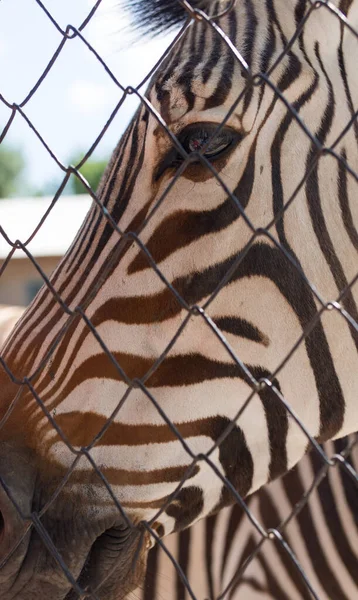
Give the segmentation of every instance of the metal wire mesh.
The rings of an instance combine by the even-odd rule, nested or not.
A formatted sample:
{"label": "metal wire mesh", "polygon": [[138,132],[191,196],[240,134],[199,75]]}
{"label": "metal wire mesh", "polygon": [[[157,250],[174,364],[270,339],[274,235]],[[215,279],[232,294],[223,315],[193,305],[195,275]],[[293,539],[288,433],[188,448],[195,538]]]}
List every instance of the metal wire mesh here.
{"label": "metal wire mesh", "polygon": [[[13,383],[30,390],[44,414],[73,455],[73,462],[66,476],[48,502],[38,513],[24,514],[4,480],[0,477],[0,483],[26,524],[22,540],[30,528],[35,528],[49,552],[65,574],[78,597],[98,599],[98,590],[84,590],[72,574],[40,519],[59,495],[82,457],[86,457],[107,490],[114,504],[129,528],[137,528],[142,537],[148,531],[173,562],[190,598],[196,598],[186,575],[153,526],[159,517],[175,499],[199,462],[205,462],[231,493],[233,502],[238,503],[261,536],[261,541],[241,569],[242,573],[264,543],[279,543],[287,554],[302,578],[313,598],[319,598],[285,538],[285,528],[303,507],[330,469],[339,469],[358,486],[358,477],[349,458],[356,441],[350,443],[341,453],[328,456],[311,436],[291,407],[289,402],[275,386],[275,378],[327,311],[336,311],[358,334],[358,324],[344,306],[345,300],[358,279],[358,272],[336,298],[323,298],[285,247],[278,242],[272,230],[291,205],[320,160],[327,155],[334,157],[358,184],[358,174],[336,150],[339,143],[350,128],[358,125],[356,112],[331,146],[324,146],[302,120],[299,114],[273,82],[272,74],[297,40],[315,10],[329,11],[358,39],[358,34],[340,11],[329,1],[312,1],[295,33],[280,56],[266,73],[252,72],[239,52],[220,27],[220,15],[212,17],[183,0],[180,4],[187,10],[187,20],[162,58],[137,86],[123,86],[85,37],[86,28],[103,0],[98,0],[83,22],[77,27],[69,24],[64,30],[40,0],[33,0],[42,10],[62,39],[46,68],[22,102],[14,103],[0,94],[0,101],[12,112],[0,136],[0,144],[5,138],[17,114],[23,119],[64,174],[63,180],[43,218],[27,240],[11,240],[1,225],[0,231],[9,246],[9,254],[0,269],[0,277],[19,248],[24,252],[68,318],[37,370],[21,380],[16,377],[1,356],[1,365]],[[143,90],[162,63],[177,46],[195,21],[202,21],[220,38],[245,73],[246,85],[221,124],[222,128],[251,86],[269,86],[286,107],[316,149],[310,166],[302,176],[300,184],[266,228],[256,228],[237,198],[204,155],[205,147],[188,155],[163,118],[150,103]],[[86,313],[86,309],[101,287],[105,273],[92,285],[82,305],[71,308],[52,284],[28,249],[28,245],[40,229],[46,227],[46,218],[60,200],[64,188],[71,175],[79,178],[96,204],[102,216],[118,234],[118,244],[106,267],[107,273],[119,259],[127,241],[136,244],[157,275],[165,284],[187,315],[168,345],[147,373],[141,378],[131,379],[113,355]],[[160,210],[165,198],[190,163],[199,161],[206,167],[224,190],[251,232],[250,240],[238,255],[204,304],[189,304],[165,276],[140,238],[140,234],[155,212]],[[265,238],[282,253],[291,269],[296,269],[313,294],[319,308],[297,342],[269,378],[255,376],[239,357],[209,314],[210,305],[237,269],[258,238]],[[268,529],[261,524],[232,484],[219,470],[212,459],[213,453],[228,436],[253,398],[264,388],[269,388],[306,436],[310,446],[320,459],[322,465],[309,489],[280,526]],[[178,429],[171,421],[146,385],[149,378],[161,364],[182,334],[192,317],[203,320],[222,345],[251,387],[251,392],[235,417],[212,446],[209,452],[195,454]],[[130,95],[136,96],[167,134],[183,158],[183,162],[166,190],[137,231],[123,232],[79,171],[94,151],[126,99]],[[132,389],[140,388],[182,445],[192,461],[180,483],[151,521],[133,525],[91,453],[116,418]],[[99,135],[82,160],[75,166],[67,166],[60,161],[46,142],[46,134],[40,133],[27,115],[27,105],[55,65],[63,49],[75,39],[79,40],[96,58],[121,93],[121,98]],[[55,350],[76,318],[81,318],[127,386],[127,390],[110,417],[89,445],[79,449],[72,446],[32,384],[37,374],[50,360]],[[5,414],[0,428],[5,428],[9,414]],[[223,14],[233,9],[236,4],[233,0]],[[18,540],[12,554],[22,541]]]}

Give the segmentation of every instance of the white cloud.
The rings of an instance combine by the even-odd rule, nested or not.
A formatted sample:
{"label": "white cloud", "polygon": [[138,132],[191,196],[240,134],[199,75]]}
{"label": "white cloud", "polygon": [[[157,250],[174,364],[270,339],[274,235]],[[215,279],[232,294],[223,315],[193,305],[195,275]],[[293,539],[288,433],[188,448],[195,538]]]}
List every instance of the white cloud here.
{"label": "white cloud", "polygon": [[0,39],[0,58],[2,58],[6,56],[6,45],[3,40]]}
{"label": "white cloud", "polygon": [[[121,7],[117,0],[103,0],[101,4],[85,30],[87,39],[91,42],[102,57],[106,58],[114,52],[118,52],[122,47],[125,48],[130,45],[129,26],[130,23],[128,15]],[[92,5],[92,0],[89,4]]]}
{"label": "white cloud", "polygon": [[136,85],[157,61],[173,39],[175,33],[163,34],[154,39],[150,37],[140,36],[138,32],[134,30],[129,11],[124,9],[120,0],[104,0],[101,4],[85,30],[86,37],[104,60],[109,67],[123,85]]}
{"label": "white cloud", "polygon": [[112,87],[103,84],[101,85],[93,81],[84,81],[79,80],[72,84],[68,91],[68,98],[71,106],[82,113],[89,115],[101,109],[113,106],[113,91]]}

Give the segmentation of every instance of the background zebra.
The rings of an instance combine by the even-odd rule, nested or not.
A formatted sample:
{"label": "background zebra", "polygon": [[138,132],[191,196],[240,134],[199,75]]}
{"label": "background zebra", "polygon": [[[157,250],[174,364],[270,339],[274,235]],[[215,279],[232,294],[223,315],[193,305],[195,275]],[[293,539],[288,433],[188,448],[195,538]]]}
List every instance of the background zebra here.
{"label": "background zebra", "polygon": [[[206,518],[188,530],[172,535],[165,539],[165,545],[182,569],[198,600],[210,599],[235,600],[312,600],[313,596],[290,558],[280,545],[268,539],[251,562],[247,563],[263,539],[237,504],[216,515]],[[356,486],[343,470],[338,467],[330,470],[318,487],[314,487],[304,507],[283,529],[283,535],[289,544],[319,600],[351,600],[358,597],[358,506]],[[322,463],[314,453],[310,453],[288,474],[262,488],[248,499],[248,506],[267,530],[285,522],[296,506],[310,489],[314,479],[322,471]],[[156,546],[149,554],[145,583],[130,598],[146,600],[188,600],[190,596],[176,567],[160,547]],[[322,446],[329,457],[350,447],[349,459],[353,467],[358,471],[358,436],[326,444]]]}
{"label": "background zebra", "polygon": [[[351,433],[358,429],[357,287],[357,238],[354,224],[358,158],[356,122],[357,84],[355,54],[357,39],[345,25],[346,17],[357,28],[358,2],[312,3],[307,0],[247,0],[234,3],[202,2],[209,15],[187,7],[190,17],[154,78],[136,116],[112,158],[88,216],[63,261],[30,306],[6,344],[2,358],[0,415],[1,535],[0,600],[46,598],[71,600],[76,596],[113,600],[130,592],[142,577],[149,548],[164,536],[183,529],[251,493],[295,465],[311,445]],[[172,2],[134,2],[147,18],[175,21]]]}

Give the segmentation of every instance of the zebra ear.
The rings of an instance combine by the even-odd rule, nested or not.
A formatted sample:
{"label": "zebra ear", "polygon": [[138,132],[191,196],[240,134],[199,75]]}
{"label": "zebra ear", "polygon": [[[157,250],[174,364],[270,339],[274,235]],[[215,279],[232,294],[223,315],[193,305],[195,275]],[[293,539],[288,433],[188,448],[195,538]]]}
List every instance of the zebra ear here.
{"label": "zebra ear", "polygon": [[[183,23],[185,20],[187,13],[184,7],[176,0],[123,0],[122,5],[126,9],[132,14],[134,26],[147,34],[156,35],[165,30],[167,31]],[[209,6],[211,0],[188,0],[191,6],[195,8],[200,8],[204,10]]]}

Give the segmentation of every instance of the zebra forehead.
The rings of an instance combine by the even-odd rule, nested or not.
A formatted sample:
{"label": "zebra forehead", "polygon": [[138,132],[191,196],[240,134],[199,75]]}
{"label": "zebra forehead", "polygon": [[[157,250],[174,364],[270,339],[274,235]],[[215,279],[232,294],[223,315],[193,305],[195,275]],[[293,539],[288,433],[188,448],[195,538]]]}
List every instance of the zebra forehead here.
{"label": "zebra forehead", "polygon": [[[161,115],[165,118],[168,124],[172,124],[176,122],[193,109],[199,111],[223,105],[232,90],[237,96],[243,83],[242,71],[237,63],[230,55],[225,43],[220,40],[218,45],[207,55],[203,56],[200,51],[192,53],[191,42],[189,37],[184,42],[184,46],[181,50],[180,60],[177,64],[165,66],[163,70],[159,72],[152,90],[156,99],[159,103]],[[207,102],[215,92],[218,97],[211,107]]]}
{"label": "zebra forehead", "polygon": [[[161,86],[161,94],[167,92],[170,105],[170,111],[183,114],[183,109],[187,109],[187,100],[188,88],[177,73],[173,73],[173,75],[165,82]],[[223,90],[225,86],[224,76],[220,78],[220,74],[217,72],[213,72],[209,82],[204,82],[201,77],[192,78],[190,82],[190,92],[196,96],[195,101],[200,103],[200,99],[205,99],[209,97],[216,87],[221,78],[222,88]],[[228,90],[230,87],[230,82],[227,82],[226,87]]]}

